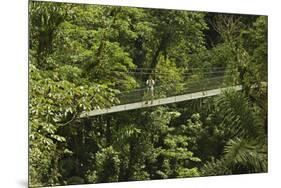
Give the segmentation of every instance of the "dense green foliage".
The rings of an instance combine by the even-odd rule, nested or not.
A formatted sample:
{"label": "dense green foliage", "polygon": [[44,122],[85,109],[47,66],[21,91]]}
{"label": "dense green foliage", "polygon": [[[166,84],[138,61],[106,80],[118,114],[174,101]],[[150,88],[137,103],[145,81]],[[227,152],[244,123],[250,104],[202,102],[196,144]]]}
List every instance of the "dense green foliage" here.
{"label": "dense green foliage", "polygon": [[[41,2],[30,2],[29,17],[30,22],[29,55],[29,144],[29,168],[30,186],[59,185],[158,179],[215,175],[267,172],[267,16],[238,15],[169,10],[162,10],[125,7],[102,6]],[[153,75],[157,85],[165,86],[165,91],[182,91],[184,83],[216,76],[223,70],[225,84],[242,84],[242,91],[225,91],[222,95],[210,98],[198,99],[181,103],[97,116],[90,118],[79,118],[83,112],[112,106],[120,103],[118,93],[143,87],[149,74]],[[146,74],[128,74],[132,70],[146,70]]]}

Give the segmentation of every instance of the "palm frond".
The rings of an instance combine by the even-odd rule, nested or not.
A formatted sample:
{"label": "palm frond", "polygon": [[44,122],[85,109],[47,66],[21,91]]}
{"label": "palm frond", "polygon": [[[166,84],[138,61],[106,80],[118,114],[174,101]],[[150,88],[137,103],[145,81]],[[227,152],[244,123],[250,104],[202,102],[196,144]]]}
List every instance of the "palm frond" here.
{"label": "palm frond", "polygon": [[248,100],[243,94],[243,93],[230,90],[222,92],[224,94],[217,98],[216,103],[219,110],[220,115],[223,117],[223,121],[225,125],[230,127],[233,134],[233,138],[234,136],[245,137],[255,137],[259,133],[262,126],[263,121],[262,120],[255,112],[253,108],[250,104]]}
{"label": "palm frond", "polygon": [[[227,163],[227,167],[228,166],[232,168],[234,173],[240,173],[247,172],[245,173],[258,172],[266,172],[267,170],[267,148],[265,144],[259,140],[249,139],[244,139],[236,138],[230,140],[225,147],[224,154],[225,152],[224,158]],[[241,168],[242,166],[243,170],[241,172]]]}
{"label": "palm frond", "polygon": [[214,160],[210,161],[205,164],[204,165],[201,169],[201,173],[203,176],[207,176],[224,175],[228,175],[232,174],[232,172],[230,168],[226,165],[226,161],[222,159],[220,160]]}

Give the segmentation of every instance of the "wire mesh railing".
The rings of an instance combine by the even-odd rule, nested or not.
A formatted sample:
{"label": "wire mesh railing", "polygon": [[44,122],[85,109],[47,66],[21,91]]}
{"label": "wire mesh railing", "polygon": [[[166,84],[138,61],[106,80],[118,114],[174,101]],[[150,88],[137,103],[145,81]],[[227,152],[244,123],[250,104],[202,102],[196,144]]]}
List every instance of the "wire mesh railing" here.
{"label": "wire mesh railing", "polygon": [[128,91],[123,92],[117,95],[118,100],[119,98],[120,104],[125,104],[138,102],[154,100],[156,99],[186,94],[202,91],[213,89],[217,89],[224,86],[227,86],[224,81],[227,76],[219,76],[217,77],[207,78],[203,79],[183,82],[177,82],[155,86],[153,92],[153,96],[149,90],[148,92],[148,88],[139,88],[134,90]]}

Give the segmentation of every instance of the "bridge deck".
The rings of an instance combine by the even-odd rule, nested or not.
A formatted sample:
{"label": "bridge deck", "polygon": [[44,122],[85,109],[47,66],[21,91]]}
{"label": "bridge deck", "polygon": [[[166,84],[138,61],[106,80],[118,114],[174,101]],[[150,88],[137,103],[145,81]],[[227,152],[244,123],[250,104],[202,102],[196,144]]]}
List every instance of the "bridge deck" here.
{"label": "bridge deck", "polygon": [[208,90],[192,93],[180,95],[169,97],[157,99],[153,100],[153,104],[150,103],[150,100],[148,104],[145,104],[145,101],[127,104],[112,106],[111,108],[105,109],[98,109],[82,114],[81,117],[87,117],[100,115],[112,113],[117,112],[132,110],[136,109],[149,107],[174,103],[184,101],[201,98],[213,96],[218,95],[224,90],[228,89],[241,90],[241,85],[237,85],[239,86],[234,86]]}

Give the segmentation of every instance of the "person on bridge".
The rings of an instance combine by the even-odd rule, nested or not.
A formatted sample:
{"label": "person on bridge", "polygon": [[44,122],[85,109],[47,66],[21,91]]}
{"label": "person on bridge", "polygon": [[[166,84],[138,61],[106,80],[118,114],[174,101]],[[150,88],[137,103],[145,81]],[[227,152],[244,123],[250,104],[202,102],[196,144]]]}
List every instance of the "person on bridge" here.
{"label": "person on bridge", "polygon": [[147,96],[146,103],[144,104],[148,104],[148,100],[150,99],[151,100],[151,104],[153,104],[154,90],[155,81],[153,80],[151,74],[146,82],[147,88]]}

